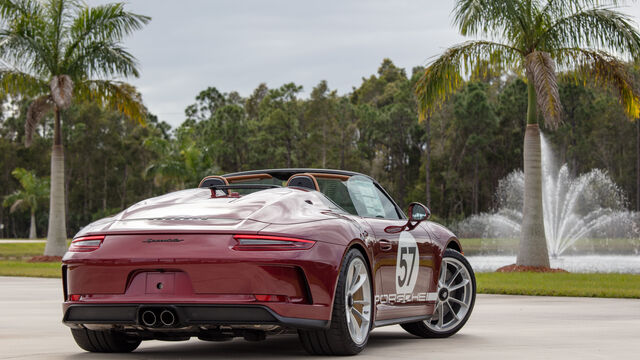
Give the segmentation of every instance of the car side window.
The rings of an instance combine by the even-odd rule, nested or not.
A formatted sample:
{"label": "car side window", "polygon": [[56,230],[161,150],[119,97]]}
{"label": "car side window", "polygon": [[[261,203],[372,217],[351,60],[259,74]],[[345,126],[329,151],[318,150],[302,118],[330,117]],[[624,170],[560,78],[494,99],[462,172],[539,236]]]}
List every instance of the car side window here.
{"label": "car side window", "polygon": [[352,202],[358,215],[364,217],[370,217],[392,219],[401,219],[394,204],[391,201],[371,179],[358,175],[350,177],[346,184]]}
{"label": "car side window", "polygon": [[355,207],[350,197],[346,184],[346,182],[335,178],[330,178],[316,177],[321,194],[322,193],[328,198],[345,211],[353,215],[358,215]]}

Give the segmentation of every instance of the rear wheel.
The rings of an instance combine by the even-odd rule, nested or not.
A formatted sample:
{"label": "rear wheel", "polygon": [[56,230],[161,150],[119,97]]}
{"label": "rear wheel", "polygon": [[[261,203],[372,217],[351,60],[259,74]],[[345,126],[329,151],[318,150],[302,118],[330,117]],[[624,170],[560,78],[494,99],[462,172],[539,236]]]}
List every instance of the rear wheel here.
{"label": "rear wheel", "polygon": [[78,346],[87,351],[92,352],[115,353],[124,353],[133,351],[140,345],[141,341],[140,339],[130,338],[125,333],[110,330],[100,331],[89,330],[83,328],[81,329],[71,329],[72,334]]}
{"label": "rear wheel", "polygon": [[357,249],[351,249],[347,254],[342,264],[337,286],[330,328],[326,330],[299,330],[299,337],[305,350],[311,354],[322,355],[354,355],[363,350],[368,340],[371,327],[372,305],[371,284],[368,266],[362,254]]}
{"label": "rear wheel", "polygon": [[476,282],[474,273],[469,263],[463,255],[452,249],[445,249],[438,281],[438,296],[433,316],[428,320],[413,323],[401,324],[404,329],[414,335],[427,338],[442,338],[451,336],[460,330],[466,323],[473,309],[476,292]]}

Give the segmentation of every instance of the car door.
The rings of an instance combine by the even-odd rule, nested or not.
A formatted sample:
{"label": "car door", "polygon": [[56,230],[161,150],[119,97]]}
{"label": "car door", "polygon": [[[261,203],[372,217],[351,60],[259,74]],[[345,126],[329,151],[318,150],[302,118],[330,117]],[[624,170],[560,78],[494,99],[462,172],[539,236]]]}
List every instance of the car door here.
{"label": "car door", "polygon": [[355,176],[348,180],[347,187],[358,214],[370,225],[376,240],[374,248],[374,266],[376,274],[376,282],[380,282],[383,290],[374,296],[377,312],[376,320],[394,319],[410,317],[429,313],[427,303],[432,296],[433,288],[434,244],[425,228],[421,226],[416,227],[411,230],[406,229],[407,220],[404,215],[381,187],[370,179],[362,176]]}

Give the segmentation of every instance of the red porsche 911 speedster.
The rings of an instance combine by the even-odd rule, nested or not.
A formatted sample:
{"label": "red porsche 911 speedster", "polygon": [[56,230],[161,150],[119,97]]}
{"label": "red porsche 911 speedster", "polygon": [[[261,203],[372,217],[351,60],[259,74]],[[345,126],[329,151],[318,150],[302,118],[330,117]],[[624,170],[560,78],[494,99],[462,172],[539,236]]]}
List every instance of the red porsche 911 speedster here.
{"label": "red porsche 911 speedster", "polygon": [[251,171],[206,177],[197,188],[179,191],[140,202],[114,216],[97,221],[85,227],[76,235],[63,259],[63,319],[80,348],[94,352],[131,352],[144,340],[186,340],[193,337],[208,341],[222,341],[240,337],[250,340],[262,340],[268,335],[297,332],[303,346],[310,354],[355,355],[365,347],[371,329],[399,323],[409,333],[426,338],[451,336],[464,326],[474,307],[476,284],[474,274],[455,235],[444,227],[429,221],[430,212],[423,204],[409,204],[408,218],[381,186],[369,176],[353,172],[319,169],[277,169]]}

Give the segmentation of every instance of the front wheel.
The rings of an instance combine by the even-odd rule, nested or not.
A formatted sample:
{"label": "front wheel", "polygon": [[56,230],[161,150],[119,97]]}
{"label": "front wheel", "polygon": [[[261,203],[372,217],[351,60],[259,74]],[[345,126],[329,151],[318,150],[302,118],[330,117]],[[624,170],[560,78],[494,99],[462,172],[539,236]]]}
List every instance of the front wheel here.
{"label": "front wheel", "polygon": [[372,319],[372,290],[368,265],[361,252],[352,248],[346,255],[341,268],[336,291],[330,329],[317,331],[299,330],[299,337],[305,350],[311,354],[320,355],[354,355],[363,350],[368,340]]}
{"label": "front wheel", "polygon": [[433,316],[428,320],[412,323],[400,324],[404,329],[414,335],[426,338],[441,338],[448,337],[458,332],[465,324],[470,316],[474,306],[476,293],[476,281],[472,267],[462,254],[452,249],[446,249],[443,256],[438,283],[437,301],[434,310]]}

